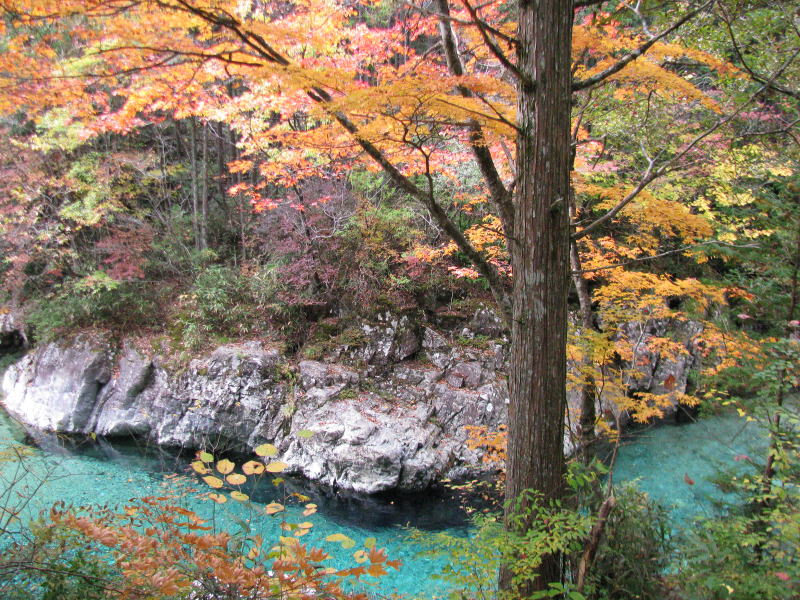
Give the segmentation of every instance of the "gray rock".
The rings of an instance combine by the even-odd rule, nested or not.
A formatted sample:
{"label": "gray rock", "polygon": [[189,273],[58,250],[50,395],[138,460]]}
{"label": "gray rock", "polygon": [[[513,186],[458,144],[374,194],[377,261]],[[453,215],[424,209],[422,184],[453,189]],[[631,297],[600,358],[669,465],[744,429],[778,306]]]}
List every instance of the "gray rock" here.
{"label": "gray rock", "polygon": [[85,431],[100,392],[111,378],[112,348],[107,340],[98,336],[83,334],[68,344],[49,343],[28,354],[5,371],[2,381],[4,403],[8,411],[24,422],[43,430],[70,433],[80,433]]}
{"label": "gray rock", "polygon": [[359,357],[368,364],[384,366],[407,359],[415,354],[421,347],[421,336],[419,326],[406,315],[399,317],[388,313],[382,316],[376,324],[362,324],[361,329],[367,341],[359,350]]}
{"label": "gray rock", "polygon": [[[296,368],[297,377],[286,376],[291,370],[279,352],[255,342],[222,346],[179,371],[167,367],[163,360],[124,342],[118,350],[103,336],[82,335],[68,343],[40,345],[7,370],[2,380],[3,404],[20,420],[41,429],[70,433],[94,433],[107,436],[141,436],[163,445],[214,450],[231,449],[247,452],[266,441],[278,445],[290,470],[322,483],[366,493],[395,489],[420,490],[448,477],[477,475],[492,467],[481,464],[482,451],[468,448],[466,426],[482,426],[493,429],[507,420],[508,397],[504,374],[507,362],[507,345],[501,341],[484,350],[452,344],[446,336],[430,328],[421,328],[407,316],[384,315],[379,322],[361,326],[366,341],[350,354],[332,354],[339,362],[300,361]],[[651,321],[627,324],[618,335],[633,345],[637,361],[628,382],[633,390],[671,394],[685,391],[689,368],[695,363],[692,340],[700,330],[698,324]],[[669,333],[684,350],[673,357],[663,357],[647,346],[647,339]],[[573,435],[567,432],[564,447],[571,452]],[[297,434],[304,429],[314,432],[310,439]],[[570,394],[570,406],[574,412],[577,396]],[[407,360],[420,352],[418,361]]]}

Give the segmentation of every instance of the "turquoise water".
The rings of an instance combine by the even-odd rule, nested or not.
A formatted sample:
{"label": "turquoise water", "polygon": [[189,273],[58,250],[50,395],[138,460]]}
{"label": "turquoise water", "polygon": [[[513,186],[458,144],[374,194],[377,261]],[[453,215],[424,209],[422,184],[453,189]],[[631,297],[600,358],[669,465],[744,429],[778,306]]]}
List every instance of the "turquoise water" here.
{"label": "turquoise water", "polygon": [[[82,444],[53,435],[26,431],[0,411],[0,458],[12,448],[21,448],[27,458],[22,463],[31,470],[24,479],[28,489],[14,489],[24,497],[35,491],[33,498],[20,515],[24,521],[60,500],[75,505],[120,505],[136,497],[165,495],[179,481],[204,493],[208,488],[193,475],[186,459],[152,448],[88,440]],[[633,481],[651,497],[670,508],[676,528],[689,523],[693,517],[714,513],[714,501],[724,497],[709,479],[720,469],[744,469],[746,462],[734,458],[743,454],[762,456],[766,443],[763,433],[752,424],[730,415],[681,426],[666,425],[642,430],[620,447],[614,471],[615,481]],[[339,550],[336,562],[342,566],[367,537],[375,537],[378,547],[386,548],[390,558],[404,562],[400,572],[392,571],[368,591],[380,596],[394,592],[433,598],[444,594],[443,584],[431,578],[445,563],[445,559],[417,558],[417,549],[405,541],[405,532],[397,526],[406,525],[464,535],[469,531],[456,497],[425,495],[377,499],[359,498],[298,482],[289,482],[285,491],[303,493],[319,506],[319,513],[303,518],[299,508],[289,508],[288,522],[312,521],[315,527],[302,539],[308,545],[322,547],[336,556],[336,545],[323,540],[330,533],[343,533],[356,541],[356,547],[348,551]],[[281,492],[268,481],[248,491],[254,502],[250,505],[229,501],[222,506],[190,494],[188,507],[227,531],[237,531],[248,519],[253,532],[274,540],[280,533],[280,519],[252,513],[254,508],[262,512],[264,504],[281,499]],[[18,471],[20,462],[15,460],[0,461],[0,494]]]}
{"label": "turquoise water", "polygon": [[[281,516],[271,517],[263,514],[263,505],[273,501],[283,502],[283,494],[295,491],[309,496],[320,508],[315,515],[303,516],[301,507],[287,503],[286,522],[311,521],[314,525],[309,533],[301,538],[305,544],[322,548],[334,556],[332,566],[356,565],[350,558],[368,537],[376,538],[377,547],[385,548],[390,559],[402,561],[403,567],[399,572],[392,569],[372,586],[367,586],[366,593],[382,595],[398,592],[431,598],[444,594],[443,585],[430,577],[444,567],[444,559],[415,557],[418,550],[405,542],[406,532],[399,526],[408,524],[425,529],[447,530],[457,535],[467,535],[465,516],[454,497],[410,496],[381,499],[360,498],[305,486],[300,482],[289,482],[283,492],[266,479],[255,489],[246,489],[254,501],[251,505],[230,500],[222,506],[191,493],[184,505],[222,529],[234,532],[241,530],[242,521],[249,521],[250,533],[276,540],[280,533]],[[9,457],[10,448],[22,449],[26,460],[0,460],[0,495],[21,472],[19,464],[28,469],[22,484],[14,488],[11,500],[27,497],[35,490],[32,501],[23,507],[20,516],[22,523],[35,517],[43,510],[62,500],[75,506],[102,505],[121,505],[134,498],[165,495],[176,489],[176,485],[188,485],[203,493],[210,490],[193,475],[187,460],[156,449],[132,445],[110,444],[102,440],[76,446],[72,441],[52,435],[27,432],[0,410],[0,459]],[[356,546],[347,551],[323,538],[333,533],[344,533],[356,542]]]}
{"label": "turquoise water", "polygon": [[758,462],[763,462],[767,448],[766,432],[755,423],[731,414],[705,418],[689,424],[677,425],[661,425],[640,430],[626,440],[620,448],[613,473],[615,482],[633,481],[652,498],[669,509],[675,528],[690,524],[695,517],[719,515],[720,503],[736,501],[733,496],[723,493],[713,480],[720,477],[723,483],[726,477],[752,470],[746,457],[751,457]]}

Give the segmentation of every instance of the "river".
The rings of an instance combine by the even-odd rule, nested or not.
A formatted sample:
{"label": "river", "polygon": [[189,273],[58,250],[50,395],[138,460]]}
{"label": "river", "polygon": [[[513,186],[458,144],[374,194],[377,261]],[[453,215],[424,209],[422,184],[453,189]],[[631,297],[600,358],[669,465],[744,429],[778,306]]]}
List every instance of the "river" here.
{"label": "river", "polygon": [[[0,410],[0,477],[8,481],[18,472],[19,462],[8,454],[14,448],[22,448],[25,455],[27,493],[37,489],[22,518],[30,518],[60,499],[75,506],[124,504],[132,498],[167,494],[179,481],[206,490],[193,474],[185,457],[135,443],[111,443],[103,439],[78,441],[49,434],[27,432]],[[714,501],[724,497],[711,481],[718,469],[743,469],[742,454],[764,451],[764,436],[754,425],[734,415],[710,417],[689,425],[666,425],[640,430],[620,447],[614,471],[615,482],[635,481],[639,487],[670,509],[676,529],[698,516],[714,513]],[[430,598],[444,595],[443,584],[431,577],[445,565],[445,558],[417,557],[418,548],[407,542],[402,525],[468,536],[468,521],[455,496],[443,494],[373,498],[361,498],[293,481],[291,491],[302,492],[320,507],[318,513],[309,518],[300,515],[301,507],[289,508],[289,520],[314,522],[312,530],[302,541],[330,549],[332,545],[323,539],[333,533],[343,533],[359,543],[372,536],[391,558],[403,561],[403,568],[381,578],[373,591],[384,595],[393,591]],[[221,506],[190,493],[187,506],[223,528],[234,531],[249,517],[252,529],[267,539],[277,538],[280,519],[261,514],[263,504],[280,499],[281,491],[266,480],[255,489],[248,489],[253,504],[230,501]],[[7,485],[0,480],[0,493]]]}

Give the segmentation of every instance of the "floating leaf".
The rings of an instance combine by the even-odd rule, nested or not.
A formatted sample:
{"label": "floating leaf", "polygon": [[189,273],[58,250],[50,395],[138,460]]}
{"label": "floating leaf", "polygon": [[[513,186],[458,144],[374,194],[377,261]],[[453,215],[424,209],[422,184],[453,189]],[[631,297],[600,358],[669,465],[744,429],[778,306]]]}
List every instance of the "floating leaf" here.
{"label": "floating leaf", "polygon": [[248,495],[238,491],[232,491],[231,493],[230,491],[230,496],[235,500],[243,502],[249,500],[249,496]]}
{"label": "floating leaf", "polygon": [[217,489],[223,487],[223,481],[217,477],[211,476],[206,476],[202,478],[205,483],[211,487]]}
{"label": "floating leaf", "polygon": [[388,574],[384,567],[380,564],[371,564],[367,569],[368,574],[374,577],[378,577]]}
{"label": "floating leaf", "polygon": [[242,467],[243,472],[248,475],[254,475],[262,474],[265,470],[264,464],[258,461],[252,460],[243,464]]}
{"label": "floating leaf", "polygon": [[314,432],[310,430],[306,429],[304,429],[297,432],[296,433],[297,436],[303,438],[309,438],[313,436]]}
{"label": "floating leaf", "polygon": [[227,502],[227,497],[221,494],[213,493],[211,493],[207,496],[215,502],[219,504],[223,504],[223,503]]}
{"label": "floating leaf", "polygon": [[216,468],[220,473],[224,474],[228,474],[232,472],[235,468],[235,464],[231,461],[227,459],[222,459],[217,463]]}
{"label": "floating leaf", "polygon": [[198,460],[191,463],[191,466],[194,471],[200,474],[206,474],[210,472],[208,468],[203,462]]}
{"label": "floating leaf", "polygon": [[214,456],[211,454],[207,452],[202,452],[199,454],[199,458],[202,462],[209,463],[214,461]]}
{"label": "floating leaf", "polygon": [[358,550],[353,555],[356,562],[360,564],[365,562],[368,560],[368,556],[366,552],[363,550]]}
{"label": "floating leaf", "polygon": [[267,443],[260,445],[254,449],[255,453],[259,456],[265,457],[266,456],[274,456],[279,452],[276,446]]}
{"label": "floating leaf", "polygon": [[313,523],[309,522],[302,522],[298,524],[298,527],[302,529],[309,529],[313,527]]}
{"label": "floating leaf", "polygon": [[306,502],[312,499],[308,496],[295,492],[291,494],[291,496],[296,498],[301,502]]}
{"label": "floating leaf", "polygon": [[276,487],[283,483],[285,480],[282,478],[274,478],[272,482],[275,487],[276,485]]}
{"label": "floating leaf", "polygon": [[287,463],[280,461],[274,461],[266,465],[266,471],[273,473],[278,473],[284,471],[288,467]]}
{"label": "floating leaf", "polygon": [[355,541],[345,535],[340,533],[335,533],[337,534],[332,534],[326,537],[326,541],[340,543],[344,549],[349,549],[355,546]]}
{"label": "floating leaf", "polygon": [[269,504],[265,507],[265,511],[267,515],[272,515],[285,510],[285,507],[281,504],[274,502]]}
{"label": "floating leaf", "polygon": [[317,512],[317,505],[312,503],[306,504],[305,510],[301,513],[305,516],[309,516]]}
{"label": "floating leaf", "polygon": [[232,473],[225,478],[227,482],[232,485],[240,485],[245,483],[247,479],[244,475],[237,473]]}
{"label": "floating leaf", "polygon": [[364,545],[367,549],[371,549],[375,548],[377,542],[376,538],[372,537],[371,537],[364,539]]}

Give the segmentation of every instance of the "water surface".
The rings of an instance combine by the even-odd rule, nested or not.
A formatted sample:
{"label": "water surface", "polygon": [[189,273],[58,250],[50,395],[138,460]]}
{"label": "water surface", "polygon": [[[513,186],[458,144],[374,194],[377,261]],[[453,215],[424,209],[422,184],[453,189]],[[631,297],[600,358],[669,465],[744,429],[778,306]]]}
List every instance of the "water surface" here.
{"label": "water surface", "polygon": [[[296,481],[277,488],[267,480],[246,491],[252,496],[252,505],[229,501],[220,507],[198,493],[209,491],[188,467],[189,459],[142,444],[87,439],[82,441],[23,429],[0,410],[0,479],[0,492],[21,473],[20,463],[30,470],[25,477],[25,486],[14,488],[24,496],[36,492],[21,516],[30,519],[59,500],[76,506],[125,504],[134,498],[166,494],[180,481],[199,490],[186,496],[187,507],[232,533],[241,530],[244,521],[267,540],[280,536],[280,519],[263,515],[263,506],[295,491],[306,495],[319,506],[319,512],[311,517],[301,516],[299,507],[289,508],[288,522],[312,521],[315,525],[303,541],[333,553],[337,547],[323,539],[332,533],[344,533],[358,543],[352,551],[338,550],[336,563],[343,566],[368,537],[376,538],[378,546],[386,549],[391,558],[403,561],[403,568],[381,578],[371,590],[378,596],[397,591],[411,596],[440,597],[447,591],[442,584],[431,577],[445,565],[446,558],[417,557],[418,548],[406,541],[403,525],[467,536],[467,521],[456,496],[429,494],[376,498],[360,497]],[[614,472],[615,481],[633,481],[653,498],[670,509],[675,529],[689,524],[694,517],[715,514],[717,501],[727,498],[712,481],[720,469],[742,471],[746,464],[741,455],[761,456],[767,447],[763,431],[733,414],[708,418],[688,425],[667,425],[639,430],[620,447]],[[12,452],[22,452],[25,461],[18,462]]]}

